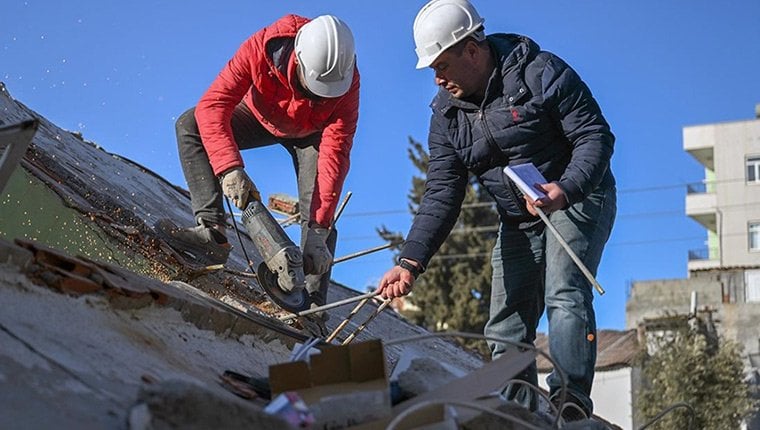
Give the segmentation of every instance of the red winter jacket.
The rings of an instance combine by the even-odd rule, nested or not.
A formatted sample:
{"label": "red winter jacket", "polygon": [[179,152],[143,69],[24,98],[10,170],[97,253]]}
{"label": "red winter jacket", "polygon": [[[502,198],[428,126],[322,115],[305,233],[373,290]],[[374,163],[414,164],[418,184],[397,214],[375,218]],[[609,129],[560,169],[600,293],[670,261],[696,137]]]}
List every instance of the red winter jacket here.
{"label": "red winter jacket", "polygon": [[245,166],[231,129],[231,118],[234,108],[243,99],[262,126],[276,137],[298,138],[321,132],[316,180],[310,213],[310,219],[323,226],[329,226],[332,220],[350,163],[349,157],[358,118],[359,96],[359,74],[355,67],[352,85],[346,94],[338,98],[322,98],[318,101],[311,101],[298,91],[297,67],[294,53],[277,65],[267,53],[266,45],[275,38],[295,38],[298,29],[310,20],[294,15],[287,15],[270,25],[257,32],[243,43],[197,104],[195,114],[202,140],[214,172],[216,176],[231,168]]}

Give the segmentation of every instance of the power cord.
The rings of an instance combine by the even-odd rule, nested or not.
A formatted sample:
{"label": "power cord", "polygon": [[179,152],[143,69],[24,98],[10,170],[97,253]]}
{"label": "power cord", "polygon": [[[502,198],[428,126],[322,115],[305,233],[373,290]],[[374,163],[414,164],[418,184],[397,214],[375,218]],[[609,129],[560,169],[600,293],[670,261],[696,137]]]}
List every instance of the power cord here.
{"label": "power cord", "polygon": [[666,415],[676,409],[681,408],[686,408],[689,412],[689,418],[687,430],[691,430],[693,425],[694,420],[696,416],[696,412],[692,406],[688,404],[683,402],[679,402],[674,404],[663,410],[657,415],[648,422],[642,426],[637,429],[640,430],[644,430],[655,423],[661,419]]}
{"label": "power cord", "polygon": [[533,430],[541,430],[541,428],[521,419],[505,413],[471,402],[448,400],[437,400],[433,401],[424,401],[410,407],[396,416],[389,424],[385,430],[393,430],[405,419],[413,413],[423,409],[438,405],[450,405],[469,408],[481,411],[513,422],[519,425],[523,428]]}
{"label": "power cord", "polygon": [[[501,342],[520,348],[531,350],[543,356],[552,363],[554,369],[560,377],[559,401],[560,405],[564,404],[567,398],[567,377],[558,364],[551,356],[532,345],[514,341],[504,338],[496,336],[488,336],[480,334],[454,331],[448,332],[441,332],[418,335],[391,340],[385,343],[386,346],[390,346],[420,340],[433,338],[458,337],[471,339],[486,340]],[[560,414],[558,412],[551,426],[559,429]]]}
{"label": "power cord", "polygon": [[[473,333],[451,331],[425,334],[396,339],[384,343],[389,346],[433,338],[456,337],[503,342],[521,348],[532,350],[548,359],[552,364],[555,370],[560,377],[561,386],[559,391],[560,395],[559,403],[560,407],[565,404],[567,391],[567,383],[566,376],[557,363],[552,357],[534,346],[495,336],[489,336]],[[536,428],[516,418],[480,405],[465,402],[449,401],[442,400],[424,402],[409,408],[394,419],[386,429],[393,430],[403,419],[414,411],[437,404],[449,404],[470,407],[516,422],[529,428]],[[692,430],[696,412],[691,405],[681,402],[672,405],[662,411],[648,422],[636,430],[645,430],[669,413],[678,408],[686,408],[689,413],[689,422],[687,430]],[[512,379],[507,384],[519,383],[529,387],[546,399],[549,400],[539,387],[525,381]],[[552,427],[559,428],[560,413],[561,409],[557,408],[549,401],[550,408],[557,413]]]}
{"label": "power cord", "polygon": [[507,386],[512,385],[524,385],[531,389],[547,401],[550,409],[557,414],[560,414],[560,409],[554,405],[548,395],[545,394],[543,390],[539,387],[529,382],[522,380],[517,379],[513,379],[507,382]]}
{"label": "power cord", "polygon": [[247,265],[247,269],[255,273],[252,263],[249,257],[243,244],[239,229],[238,229],[236,220],[232,210],[232,207],[228,198],[224,196],[227,206],[230,215],[232,220],[232,224],[236,234],[242,251],[246,260]]}

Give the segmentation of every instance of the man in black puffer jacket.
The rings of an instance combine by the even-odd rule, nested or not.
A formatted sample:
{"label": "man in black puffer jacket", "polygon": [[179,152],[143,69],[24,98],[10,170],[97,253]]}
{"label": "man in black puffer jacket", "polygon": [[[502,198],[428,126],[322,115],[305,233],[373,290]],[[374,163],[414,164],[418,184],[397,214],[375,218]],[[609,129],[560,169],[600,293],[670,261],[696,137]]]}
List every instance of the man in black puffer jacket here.
{"label": "man in black puffer jacket", "polygon": [[[458,216],[470,171],[495,199],[502,224],[492,258],[493,273],[490,316],[484,334],[532,345],[541,314],[547,308],[551,354],[568,378],[569,405],[565,405],[563,416],[571,421],[591,414],[593,406],[590,396],[596,358],[596,328],[591,285],[537,216],[535,207],[540,207],[592,273],[596,273],[605,243],[610,235],[616,212],[616,188],[610,166],[614,137],[588,87],[568,64],[524,36],[512,34],[484,34],[483,21],[468,0],[433,0],[420,10],[413,27],[419,68],[432,67],[439,90],[431,106],[433,111],[429,135],[429,160],[425,193],[399,257],[399,265],[386,272],[378,288],[387,299],[409,294],[414,282],[451,231]],[[534,201],[526,199],[502,171],[505,166],[532,162],[549,182],[541,186],[547,197]],[[533,391],[518,384],[506,388],[505,395],[534,409],[537,403]],[[558,401],[561,382],[556,372],[547,378],[552,400]],[[501,341],[488,341],[494,358],[501,356],[509,345]],[[537,384],[535,364],[524,371],[519,378]]]}

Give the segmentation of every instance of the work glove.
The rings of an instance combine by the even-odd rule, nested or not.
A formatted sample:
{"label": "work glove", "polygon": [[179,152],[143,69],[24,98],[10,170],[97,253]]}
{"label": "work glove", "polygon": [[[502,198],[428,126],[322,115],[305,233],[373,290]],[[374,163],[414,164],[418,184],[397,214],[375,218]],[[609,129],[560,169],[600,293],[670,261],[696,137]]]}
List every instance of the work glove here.
{"label": "work glove", "polygon": [[260,201],[260,194],[251,180],[241,167],[236,167],[226,172],[222,175],[221,184],[224,195],[231,200],[233,204],[241,210],[245,210],[250,197]]}
{"label": "work glove", "polygon": [[311,267],[307,267],[308,274],[321,275],[325,273],[330,269],[333,260],[333,256],[326,243],[328,235],[328,229],[320,227],[309,227],[306,231],[306,238],[303,250],[304,259],[311,262]]}

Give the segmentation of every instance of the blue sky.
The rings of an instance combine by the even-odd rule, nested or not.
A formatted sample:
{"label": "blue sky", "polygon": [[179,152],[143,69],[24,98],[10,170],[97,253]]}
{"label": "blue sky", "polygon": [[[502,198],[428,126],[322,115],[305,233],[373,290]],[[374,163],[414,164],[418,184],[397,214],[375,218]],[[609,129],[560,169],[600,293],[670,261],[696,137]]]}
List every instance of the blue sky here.
{"label": "blue sky", "polygon": [[[311,17],[331,12],[345,20],[354,31],[362,83],[360,121],[352,155],[352,167],[344,189],[354,194],[340,222],[339,256],[383,243],[374,232],[380,224],[405,234],[411,222],[406,197],[415,170],[406,156],[408,136],[425,142],[430,111],[428,105],[436,90],[431,70],[416,71],[411,26],[422,0],[374,1],[339,0],[270,2],[231,0],[221,2],[138,0],[127,2],[100,1],[4,0],[0,19],[0,77],[14,97],[63,128],[82,132],[87,139],[150,168],[177,185],[185,186],[177,155],[174,133],[174,119],[195,103],[244,38],[288,12]],[[617,222],[605,252],[598,277],[608,294],[595,300],[599,328],[624,328],[626,294],[631,281],[687,277],[687,250],[704,247],[705,230],[684,215],[685,184],[699,181],[705,176],[701,166],[682,150],[682,126],[752,118],[760,96],[760,5],[757,0],[722,2],[691,0],[620,2],[597,0],[567,2],[545,1],[517,2],[476,0],[475,5],[486,20],[486,32],[509,32],[525,34],[572,65],[591,88],[618,138],[612,164],[620,192]],[[278,146],[243,152],[249,174],[265,195],[278,192],[296,193],[295,179],[288,155]],[[332,278],[359,290],[374,284],[392,264],[389,251],[336,265]]]}

